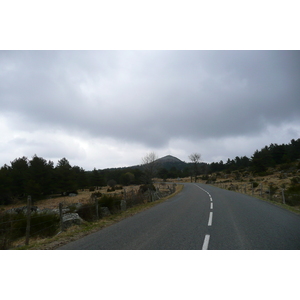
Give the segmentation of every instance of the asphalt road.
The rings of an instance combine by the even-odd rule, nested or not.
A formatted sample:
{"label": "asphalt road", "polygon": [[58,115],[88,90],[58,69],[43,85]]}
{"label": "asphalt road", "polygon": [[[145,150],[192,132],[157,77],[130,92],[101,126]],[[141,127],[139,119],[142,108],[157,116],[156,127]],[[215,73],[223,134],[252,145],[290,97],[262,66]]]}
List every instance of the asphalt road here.
{"label": "asphalt road", "polygon": [[57,250],[161,250],[231,250],[242,249],[249,250],[254,249],[261,250],[265,249],[272,250],[280,249],[284,250],[291,249],[295,250],[300,249],[300,216],[264,201],[246,195],[217,188],[210,185],[187,183],[181,193],[170,199],[154,207],[71,243],[61,247]]}

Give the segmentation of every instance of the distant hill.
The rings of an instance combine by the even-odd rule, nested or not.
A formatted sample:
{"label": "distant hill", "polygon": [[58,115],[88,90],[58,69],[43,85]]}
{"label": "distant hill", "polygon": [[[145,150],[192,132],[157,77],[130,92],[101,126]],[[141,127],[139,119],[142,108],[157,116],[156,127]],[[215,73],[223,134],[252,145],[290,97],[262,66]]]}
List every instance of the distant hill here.
{"label": "distant hill", "polygon": [[168,156],[165,156],[156,160],[156,162],[163,163],[184,163],[184,162],[177,158],[171,155],[166,155]]}
{"label": "distant hill", "polygon": [[165,156],[156,160],[155,162],[159,165],[159,168],[164,168],[168,170],[169,170],[173,167],[174,167],[179,170],[182,170],[188,166],[188,164],[173,156],[169,155],[168,155],[166,156]]}
{"label": "distant hill", "polygon": [[[168,155],[166,156],[165,156],[156,160],[155,163],[157,163],[159,169],[164,168],[168,170],[169,170],[173,167],[177,168],[178,170],[182,170],[189,166],[191,164],[182,161],[174,156]],[[110,168],[104,169],[107,170],[118,170],[135,169],[139,169],[143,168],[143,167],[142,163],[141,165],[135,165],[126,167]]]}

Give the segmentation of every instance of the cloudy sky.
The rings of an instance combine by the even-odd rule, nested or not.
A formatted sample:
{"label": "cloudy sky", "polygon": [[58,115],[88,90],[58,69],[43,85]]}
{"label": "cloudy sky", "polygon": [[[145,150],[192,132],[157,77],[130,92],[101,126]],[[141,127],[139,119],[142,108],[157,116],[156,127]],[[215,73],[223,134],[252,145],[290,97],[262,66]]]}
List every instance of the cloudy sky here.
{"label": "cloudy sky", "polygon": [[73,165],[77,165],[87,170],[140,164],[143,156],[153,151],[160,157],[170,154],[188,162],[190,153],[199,152],[202,156],[202,161],[209,162],[218,161],[245,155],[250,157],[254,151],[272,143],[287,143],[300,137],[300,52],[296,51],[0,51],[0,128],[1,132],[0,165],[8,164],[16,158],[24,156],[31,158],[34,154],[55,162],[64,157]]}

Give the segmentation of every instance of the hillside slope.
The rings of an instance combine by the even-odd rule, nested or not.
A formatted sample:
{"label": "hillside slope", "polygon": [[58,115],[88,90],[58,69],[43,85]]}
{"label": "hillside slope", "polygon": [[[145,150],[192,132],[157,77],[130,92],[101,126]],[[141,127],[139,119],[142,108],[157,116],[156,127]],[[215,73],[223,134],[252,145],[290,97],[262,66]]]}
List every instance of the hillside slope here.
{"label": "hillside slope", "polygon": [[169,155],[165,156],[156,160],[156,161],[154,162],[158,164],[160,168],[164,168],[168,170],[169,170],[173,167],[174,167],[179,170],[182,170],[188,166],[188,164],[173,156]]}

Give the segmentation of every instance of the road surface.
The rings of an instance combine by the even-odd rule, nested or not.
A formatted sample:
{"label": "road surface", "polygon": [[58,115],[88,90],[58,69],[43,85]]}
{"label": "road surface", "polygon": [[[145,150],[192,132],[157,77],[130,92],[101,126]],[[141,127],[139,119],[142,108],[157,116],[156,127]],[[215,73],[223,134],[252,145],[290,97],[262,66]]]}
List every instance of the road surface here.
{"label": "road surface", "polygon": [[242,249],[249,250],[255,249],[282,250],[288,249],[300,250],[300,216],[262,200],[247,195],[221,189],[213,186],[196,183],[186,183],[182,192],[158,205],[97,232],[58,248],[58,250],[152,250],[232,250]]}

